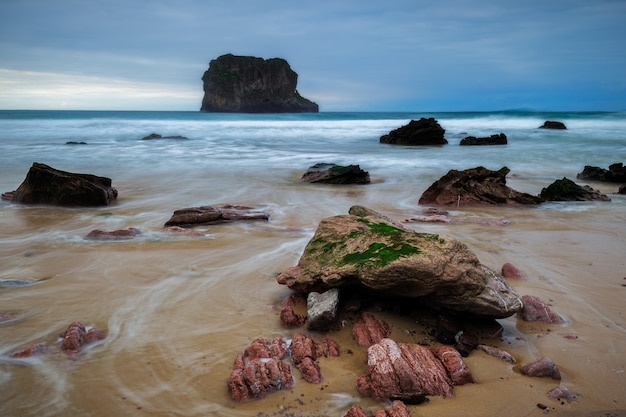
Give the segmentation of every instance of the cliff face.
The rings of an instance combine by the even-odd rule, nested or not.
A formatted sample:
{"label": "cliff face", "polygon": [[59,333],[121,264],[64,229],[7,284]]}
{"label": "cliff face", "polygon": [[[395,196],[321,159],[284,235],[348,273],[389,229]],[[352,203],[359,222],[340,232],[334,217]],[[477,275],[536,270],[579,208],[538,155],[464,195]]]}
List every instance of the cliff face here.
{"label": "cliff face", "polygon": [[296,89],[298,75],[290,67],[286,60],[278,58],[266,59],[247,56],[236,56],[228,53],[211,61],[208,69],[203,76],[204,97],[202,102],[201,111],[210,112],[274,113],[291,112],[320,112],[317,104],[301,96]]}

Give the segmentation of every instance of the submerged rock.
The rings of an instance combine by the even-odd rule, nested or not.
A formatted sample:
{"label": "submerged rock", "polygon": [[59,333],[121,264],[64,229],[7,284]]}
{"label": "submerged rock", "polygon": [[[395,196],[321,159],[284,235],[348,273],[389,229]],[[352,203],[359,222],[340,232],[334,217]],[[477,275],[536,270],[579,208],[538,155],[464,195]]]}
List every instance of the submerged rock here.
{"label": "submerged rock", "polygon": [[505,145],[508,143],[506,135],[503,133],[495,134],[488,137],[480,137],[468,136],[462,139],[460,143],[461,146],[465,146],[470,145],[474,146],[479,145]]}
{"label": "submerged rock", "polygon": [[301,178],[301,182],[336,184],[366,184],[370,183],[370,178],[369,173],[361,169],[359,165],[351,165],[343,166],[335,164],[323,163],[312,165],[305,174]]}
{"label": "submerged rock", "polygon": [[91,240],[105,241],[112,240],[129,240],[140,234],[140,230],[132,227],[129,228],[109,231],[98,229],[93,230],[86,235],[84,239]]}
{"label": "submerged rock", "polygon": [[278,282],[298,292],[307,293],[312,291],[321,292],[334,288],[362,286],[382,296],[414,298],[452,310],[465,312],[489,318],[501,318],[511,316],[522,307],[521,299],[512,287],[497,273],[482,265],[474,253],[464,244],[452,238],[441,235],[415,232],[407,229],[368,209],[354,205],[349,214],[322,219],[314,236],[306,247],[297,265],[282,272],[277,278]]}
{"label": "submerged rock", "polygon": [[426,204],[450,206],[457,206],[514,205],[535,205],[543,202],[543,198],[517,191],[506,186],[506,175],[511,171],[505,166],[496,172],[480,166],[475,168],[469,169],[463,171],[451,170],[445,175],[430,186],[422,195],[419,200],[419,204]]}
{"label": "submerged rock", "polygon": [[178,135],[172,136],[163,136],[159,134],[155,133],[152,133],[142,138],[142,140],[146,140],[165,139],[182,140],[186,140],[189,138],[182,136]]}
{"label": "submerged rock", "polygon": [[566,129],[566,125],[562,122],[558,121],[545,121],[543,125],[538,127],[540,128],[549,129],[553,129],[562,130]]}
{"label": "submerged rock", "polygon": [[58,170],[47,165],[35,162],[31,167],[25,179],[17,190],[2,194],[3,199],[25,204],[42,204],[62,206],[107,206],[117,198],[118,193],[116,189],[111,186],[112,182],[109,178],[86,174],[72,173]]}
{"label": "submerged rock", "polygon": [[418,120],[411,120],[408,124],[394,130],[380,137],[380,143],[399,145],[441,145],[449,143],[444,137],[445,131],[434,118],[422,118]]}
{"label": "submerged rock", "polygon": [[581,186],[564,177],[562,180],[557,180],[547,187],[542,189],[540,196],[547,201],[612,201],[607,195],[603,194],[587,185]]}
{"label": "submerged rock", "polygon": [[220,206],[203,206],[186,208],[174,211],[172,217],[165,223],[164,227],[176,226],[183,227],[191,227],[199,225],[227,223],[237,221],[253,221],[260,220],[267,221],[270,215],[259,211],[252,207],[235,205],[222,205]]}

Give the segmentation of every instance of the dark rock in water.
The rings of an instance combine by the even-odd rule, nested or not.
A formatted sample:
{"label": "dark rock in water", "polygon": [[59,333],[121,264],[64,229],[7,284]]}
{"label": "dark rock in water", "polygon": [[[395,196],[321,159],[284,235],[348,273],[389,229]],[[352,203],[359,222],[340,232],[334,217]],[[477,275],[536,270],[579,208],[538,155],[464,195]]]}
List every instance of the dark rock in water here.
{"label": "dark rock in water", "polygon": [[463,171],[451,170],[445,175],[430,186],[422,195],[419,200],[419,204],[425,204],[455,206],[518,205],[535,205],[544,202],[542,198],[514,190],[506,185],[506,175],[511,171],[505,166],[496,172],[480,166],[475,168],[469,169]]}
{"label": "dark rock in water", "polygon": [[522,295],[523,307],[519,312],[519,316],[525,321],[539,321],[551,324],[561,324],[564,322],[562,318],[552,311],[550,307],[542,301],[539,297],[530,295]]}
{"label": "dark rock in water", "polygon": [[370,178],[369,173],[361,169],[359,165],[353,165],[343,166],[335,164],[323,163],[319,163],[310,167],[306,173],[302,176],[301,181],[305,182],[314,183],[341,184],[366,184],[370,183]]}
{"label": "dark rock in water", "polygon": [[301,96],[296,89],[297,85],[298,74],[292,70],[287,61],[279,58],[266,59],[249,56],[236,56],[229,53],[211,61],[208,69],[202,77],[203,82],[204,96],[202,102],[201,111],[206,112],[277,113],[291,112],[296,113],[311,112],[315,113],[319,112],[319,105]]}
{"label": "dark rock in water", "polygon": [[87,143],[83,141],[69,141],[65,143],[68,145],[86,145]]}
{"label": "dark rock in water", "polygon": [[218,207],[208,206],[203,206],[180,209],[175,211],[170,219],[165,223],[165,227],[175,226],[186,227],[191,227],[199,225],[224,223],[238,221],[248,221],[261,220],[266,221],[269,219],[269,215],[263,212],[258,211],[252,207],[235,205],[223,205]]}
{"label": "dark rock in water", "polygon": [[566,127],[565,124],[559,121],[545,121],[543,125],[538,128],[551,129],[563,130],[567,128]]}
{"label": "dark rock in water", "polygon": [[618,190],[618,194],[626,194],[626,184],[622,184],[619,188]]}
{"label": "dark rock in water", "polygon": [[178,135],[174,136],[163,136],[159,134],[155,133],[146,136],[141,139],[143,140],[147,140],[164,139],[185,140],[189,139],[188,138],[183,136]]}
{"label": "dark rock in water", "polygon": [[577,179],[619,183],[626,183],[626,167],[624,167],[623,163],[615,163],[610,165],[608,169],[590,166],[585,166],[582,172],[577,175]]}
{"label": "dark rock in water", "polygon": [[587,185],[581,186],[564,177],[562,180],[557,180],[553,183],[541,191],[540,197],[547,201],[612,201],[607,195],[603,194]]}
{"label": "dark rock in water", "polygon": [[515,291],[499,274],[481,265],[475,254],[464,244],[447,236],[417,232],[403,228],[371,210],[358,206],[349,209],[351,214],[331,217],[321,220],[314,236],[305,248],[297,266],[287,269],[277,276],[277,281],[298,292],[307,293],[313,291],[322,292],[332,288],[362,286],[382,296],[413,298],[451,310],[464,312],[488,318],[503,318],[515,314],[522,306],[521,300]]}
{"label": "dark rock in water", "polygon": [[17,190],[2,194],[2,198],[16,203],[33,204],[43,204],[63,206],[103,206],[108,205],[116,199],[118,194],[117,190],[111,186],[111,179],[88,174],[78,174],[58,170],[44,164],[34,162],[25,179]]}
{"label": "dark rock in water", "polygon": [[488,137],[480,137],[468,136],[461,140],[460,145],[504,145],[508,143],[506,135],[503,133],[495,134]]}
{"label": "dark rock in water", "polygon": [[368,347],[379,342],[383,339],[389,337],[391,333],[391,328],[385,321],[376,319],[374,316],[364,311],[357,322],[353,325],[352,332],[354,338],[359,346],[364,347]]}
{"label": "dark rock in water", "polygon": [[380,137],[380,143],[400,145],[441,145],[449,143],[444,137],[445,131],[434,118],[422,118],[418,120],[411,120],[408,125],[403,126],[397,129],[393,130],[387,134]]}
{"label": "dark rock in water", "polygon": [[360,394],[384,401],[394,398],[401,400],[405,397],[413,397],[417,395],[435,395],[447,398],[453,396],[453,383],[443,365],[430,350],[417,344],[397,343],[389,338],[369,347],[367,353],[367,360],[368,370],[367,374],[359,377],[357,381],[357,388]]}
{"label": "dark rock in water", "polygon": [[93,230],[85,236],[85,239],[90,240],[98,240],[102,241],[107,240],[127,240],[132,239],[136,236],[141,233],[139,229],[133,228],[131,227],[129,228],[111,231],[107,231],[98,229]]}
{"label": "dark rock in water", "polygon": [[559,370],[555,363],[549,358],[543,358],[536,361],[525,365],[520,368],[521,373],[527,376],[536,377],[547,377],[558,380],[562,378]]}
{"label": "dark rock in water", "polygon": [[37,281],[29,279],[0,279],[0,289],[9,288],[15,288],[33,285],[33,284],[37,283]]}

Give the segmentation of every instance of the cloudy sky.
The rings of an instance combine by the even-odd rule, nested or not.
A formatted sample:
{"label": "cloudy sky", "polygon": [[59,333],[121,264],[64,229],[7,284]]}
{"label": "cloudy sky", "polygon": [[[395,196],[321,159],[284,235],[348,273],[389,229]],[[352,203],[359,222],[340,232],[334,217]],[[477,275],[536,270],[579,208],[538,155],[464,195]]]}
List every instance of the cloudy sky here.
{"label": "cloudy sky", "polygon": [[203,93],[201,77],[211,60],[225,53],[285,58],[299,75],[298,91],[318,103],[321,111],[453,111],[520,109],[545,110],[626,110],[626,0],[368,0],[265,1],[257,0],[0,0],[0,109],[199,110]]}

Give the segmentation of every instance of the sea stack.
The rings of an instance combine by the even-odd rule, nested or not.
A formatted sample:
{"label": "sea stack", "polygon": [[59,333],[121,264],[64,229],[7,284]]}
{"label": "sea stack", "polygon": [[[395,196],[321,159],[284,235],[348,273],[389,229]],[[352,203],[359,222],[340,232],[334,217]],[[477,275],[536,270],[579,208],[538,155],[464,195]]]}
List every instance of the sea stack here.
{"label": "sea stack", "polygon": [[211,61],[208,69],[202,77],[204,93],[201,109],[202,112],[261,113],[319,113],[319,105],[301,96],[296,89],[298,75],[290,66],[286,60],[279,58],[266,59],[249,56],[236,56],[229,53]]}

